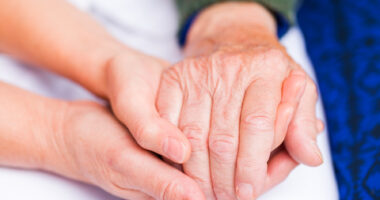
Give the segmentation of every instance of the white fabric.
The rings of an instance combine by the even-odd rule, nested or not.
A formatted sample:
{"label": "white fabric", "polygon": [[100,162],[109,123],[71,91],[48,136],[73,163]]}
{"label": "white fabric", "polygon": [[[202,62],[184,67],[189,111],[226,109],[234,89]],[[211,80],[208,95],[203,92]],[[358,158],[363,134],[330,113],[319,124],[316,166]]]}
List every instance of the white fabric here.
{"label": "white fabric", "polygon": [[[181,59],[181,52],[175,38],[177,27],[177,14],[175,10],[174,3],[170,0],[149,0],[69,0],[77,7],[91,14],[115,36],[128,45],[151,55],[157,56],[174,62]],[[0,199],[13,200],[31,199],[48,200],[52,199],[59,200],[101,200],[105,199],[110,200],[117,199],[97,188],[73,181],[54,175],[43,172],[4,168],[0,168]],[[329,152],[327,135],[324,131],[319,138],[318,143],[322,150],[325,162],[322,166],[315,168],[303,166],[296,168],[284,182],[259,199],[263,200],[318,200],[322,199],[329,200],[338,199],[336,184],[334,178],[331,159]],[[97,100],[93,95],[71,81],[42,70],[28,66],[5,56],[0,56],[0,80],[13,84],[33,92],[46,96],[70,100],[81,99]],[[308,73],[314,77],[312,68],[306,54],[301,33],[297,28],[293,28],[282,40],[292,56],[304,67]],[[318,102],[318,117],[324,119],[321,103]]]}

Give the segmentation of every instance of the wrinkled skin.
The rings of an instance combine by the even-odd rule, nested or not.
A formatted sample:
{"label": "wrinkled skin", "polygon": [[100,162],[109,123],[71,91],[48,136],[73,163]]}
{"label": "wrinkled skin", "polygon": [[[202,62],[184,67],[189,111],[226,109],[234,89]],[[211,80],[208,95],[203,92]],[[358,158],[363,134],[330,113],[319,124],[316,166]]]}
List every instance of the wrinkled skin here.
{"label": "wrinkled skin", "polygon": [[[268,189],[282,181],[298,163],[294,159],[299,160],[310,165],[318,165],[322,162],[319,151],[314,142],[318,129],[318,121],[315,116],[315,107],[317,94],[314,83],[305,74],[284,52],[282,48],[270,46],[227,46],[219,47],[211,53],[189,58],[168,69],[164,74],[158,96],[157,106],[161,116],[180,128],[184,135],[190,140],[192,151],[189,161],[183,164],[183,171],[198,182],[208,199],[242,199],[253,199]],[[283,141],[287,132],[285,144],[289,153],[282,148],[271,154]]]}

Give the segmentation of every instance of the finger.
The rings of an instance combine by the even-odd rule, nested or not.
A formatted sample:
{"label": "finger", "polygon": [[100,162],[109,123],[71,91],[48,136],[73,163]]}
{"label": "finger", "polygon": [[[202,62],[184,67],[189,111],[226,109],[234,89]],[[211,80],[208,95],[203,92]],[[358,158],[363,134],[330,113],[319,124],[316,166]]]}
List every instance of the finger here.
{"label": "finger", "polygon": [[[116,102],[115,108],[118,116],[131,132],[138,144],[145,149],[153,151],[168,158],[174,162],[179,163],[183,163],[189,158],[191,146],[186,138],[177,127],[168,121],[160,117],[155,106],[156,97],[149,87],[142,87],[144,83],[139,84],[135,82],[132,84],[127,84],[125,91],[129,92],[128,96],[124,95],[126,98],[121,102]],[[163,91],[163,95],[169,95],[173,102],[173,108],[177,106],[181,100],[177,95],[177,93],[172,86],[174,92],[172,93],[167,89]],[[175,113],[174,111],[169,113]],[[169,119],[172,117],[167,117]]]}
{"label": "finger", "polygon": [[266,191],[277,185],[283,181],[298,164],[296,161],[291,158],[287,151],[283,148],[271,158],[268,164],[267,177],[265,183],[265,187],[264,191]]}
{"label": "finger", "polygon": [[306,84],[306,77],[305,73],[301,70],[294,70],[288,76],[283,83],[282,90],[282,97],[280,105],[278,106],[277,115],[275,126],[275,134],[274,141],[272,149],[277,148],[283,142],[289,125],[291,121],[298,106],[300,100],[304,92]]}
{"label": "finger", "polygon": [[209,138],[210,164],[213,187],[216,199],[236,199],[234,179],[235,175],[236,158],[238,149],[239,129],[239,121],[241,108],[241,104],[244,95],[243,91],[239,95],[237,87],[230,87],[235,89],[229,97],[223,93],[214,95],[213,100]]}
{"label": "finger", "polygon": [[312,80],[308,79],[305,91],[302,97],[294,118],[289,126],[288,133],[285,139],[285,144],[288,151],[291,156],[298,162],[303,163],[307,165],[314,166],[320,165],[323,161],[321,153],[316,143],[316,137],[318,132],[317,128],[316,113],[316,104],[318,96],[316,86]]}
{"label": "finger", "polygon": [[187,95],[184,99],[182,110],[180,118],[179,126],[182,131],[186,136],[190,142],[192,148],[191,155],[188,161],[185,163],[183,165],[184,172],[198,183],[207,198],[211,200],[215,199],[210,175],[209,156],[208,146],[207,144],[209,133],[210,124],[211,102],[211,97],[205,92],[194,92]]}
{"label": "finger", "polygon": [[173,75],[171,71],[168,71],[162,76],[161,80],[160,87],[158,91],[157,99],[156,103],[157,109],[161,117],[167,120],[177,127],[178,127],[179,117],[180,115],[183,102],[183,94],[180,86],[174,75]]}
{"label": "finger", "polygon": [[137,146],[133,147],[129,146],[130,147],[124,147],[125,150],[118,154],[110,157],[114,158],[108,163],[111,163],[112,167],[117,173],[118,182],[122,182],[125,187],[140,191],[153,197],[156,199],[172,200],[183,199],[203,200],[205,197],[195,181],[190,178],[179,171],[164,163],[156,157],[145,151],[139,150]]}
{"label": "finger", "polygon": [[275,119],[276,117],[276,111],[281,99],[281,89],[282,81],[280,77],[269,80],[259,79],[252,83],[247,90],[244,99],[241,116],[240,127],[239,149],[236,173],[236,189],[238,197],[243,200],[255,198],[262,191],[267,171],[267,162],[269,159],[273,143]]}

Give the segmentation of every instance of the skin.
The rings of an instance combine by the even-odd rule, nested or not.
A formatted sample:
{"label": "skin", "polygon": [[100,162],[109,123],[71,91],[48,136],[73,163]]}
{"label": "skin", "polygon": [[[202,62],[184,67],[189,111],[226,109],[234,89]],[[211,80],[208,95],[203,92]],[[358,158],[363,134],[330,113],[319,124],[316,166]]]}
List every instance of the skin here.
{"label": "skin", "polygon": [[[0,51],[66,77],[80,84],[95,94],[109,101],[115,114],[129,129],[139,145],[171,159],[176,162],[181,163],[188,159],[190,154],[190,144],[177,128],[165,120],[160,118],[155,106],[156,95],[162,72],[170,65],[165,61],[140,53],[122,44],[111,36],[107,31],[86,14],[79,11],[64,0],[18,0],[12,1],[0,0],[0,26],[8,28],[0,30]],[[170,138],[173,143],[167,143]]]}
{"label": "skin", "polygon": [[[208,199],[254,199],[268,189],[282,181],[299,162],[314,166],[322,163],[321,153],[315,143],[316,136],[321,126],[315,115],[317,93],[315,85],[300,67],[287,55],[286,51],[279,43],[275,35],[275,24],[271,14],[258,4],[248,3],[223,3],[210,7],[200,14],[189,32],[188,42],[185,49],[187,59],[166,70],[163,76],[157,104],[161,115],[180,128],[191,142],[192,152],[189,161],[183,164],[183,171],[198,182]],[[287,150],[281,148],[272,152],[284,142]]]}
{"label": "skin", "polygon": [[0,99],[1,106],[0,111],[0,165],[33,169],[38,169],[52,172],[80,181],[99,186],[110,193],[124,199],[166,199],[170,200],[183,199],[204,199],[202,192],[194,180],[168,165],[151,153],[138,146],[126,128],[105,108],[93,102],[67,102],[46,98],[27,92],[4,83],[0,82],[0,93],[7,97]]}
{"label": "skin", "polygon": [[[234,164],[237,160],[237,169],[245,165],[247,169],[236,171],[243,175],[244,170],[261,173],[245,173],[246,180],[236,179],[237,183],[243,182],[253,186],[252,194],[238,190],[249,199],[254,198],[263,191],[283,179],[285,175],[269,176],[277,171],[290,171],[296,164],[293,159],[311,165],[319,165],[322,161],[317,152],[315,144],[316,126],[315,111],[315,86],[301,70],[286,78],[297,66],[288,67],[289,60],[273,35],[275,23],[266,10],[256,4],[250,4],[246,7],[239,4],[221,4],[220,10],[210,9],[202,13],[194,25],[189,35],[186,53],[190,58],[170,69],[167,62],[135,51],[118,42],[91,18],[62,0],[0,0],[0,27],[8,27],[0,30],[0,51],[45,69],[53,71],[77,82],[99,96],[109,101],[115,116],[129,131],[139,146],[164,156],[177,163],[183,163],[189,160],[184,166],[186,172],[197,181],[196,173],[203,177],[210,170],[214,183],[212,192],[222,199],[226,197],[235,198],[234,171]],[[62,132],[51,142],[63,158],[67,153],[69,161],[52,160],[45,165],[45,157],[51,160],[55,156],[45,156],[48,148],[37,151],[34,157],[27,156],[28,152],[40,146],[32,143],[15,145],[14,150],[1,153],[2,157],[7,158],[1,164],[9,166],[29,167],[28,163],[31,158],[42,159],[44,164],[40,168],[56,172],[65,176],[95,184],[116,195],[126,196],[107,188],[115,173],[122,179],[117,181],[120,190],[137,190],[157,199],[202,199],[195,183],[183,177],[179,178],[180,173],[153,158],[144,156],[149,153],[137,151],[130,138],[123,139],[124,145],[117,143],[121,135],[128,135],[110,114],[97,106],[72,103],[69,107],[67,113],[73,113],[67,119],[78,117],[75,122],[51,122],[51,126],[59,126],[46,134]],[[213,153],[211,158],[199,159],[199,164],[208,159],[211,167],[200,165],[191,165],[196,159],[190,156],[199,145],[181,131],[183,122],[178,121],[176,115],[178,109],[161,108],[162,94],[166,94],[166,102],[179,99],[176,92],[163,92],[166,78],[172,71],[182,71],[186,68],[196,75],[201,83],[210,91],[217,91],[218,83],[206,84],[206,79],[199,76],[204,69],[214,69],[223,74],[208,74],[220,82],[220,89],[217,110],[224,114],[224,118],[213,117],[212,123],[200,121],[215,131],[210,136],[212,145],[202,147]],[[250,129],[256,129],[258,133],[264,128],[268,132],[267,137],[247,139],[254,144],[259,143],[263,148],[252,148],[244,142],[237,143],[236,139],[260,134],[247,134],[237,128],[241,120],[239,102],[243,103],[242,113],[252,113],[251,109],[263,104],[266,99],[254,98],[252,107],[246,102],[255,95],[247,95],[237,92],[263,90],[258,87],[249,87],[251,82],[259,77],[265,77],[267,81],[273,77],[273,70],[264,70],[257,62],[269,56],[274,58],[266,60],[265,66],[272,67],[276,64],[276,70],[282,71],[273,84],[269,84],[265,88],[268,94],[276,94],[275,100],[264,95],[269,101],[264,107],[269,110],[266,122],[250,122]],[[179,179],[178,186],[183,189],[167,189],[158,186],[163,182],[155,182],[145,178],[143,168],[137,165],[127,166],[139,159],[144,160],[144,167],[162,168],[162,176],[156,179],[169,177],[168,182]],[[272,149],[281,144],[288,128],[285,145],[292,159],[285,150],[273,155],[274,163],[284,160],[289,164],[266,164]],[[130,150],[131,159],[118,157],[112,154],[113,150],[103,152],[105,144],[110,147],[121,147],[114,152],[119,156],[123,149]],[[241,90],[231,90],[239,81],[229,73],[236,73],[240,70],[247,70],[247,74],[241,73]],[[184,114],[183,120],[200,114],[211,113],[210,107],[204,106],[202,112]],[[234,143],[222,142],[221,135],[227,131],[233,134]],[[8,141],[13,135],[6,135],[13,128],[4,125],[2,142]],[[206,195],[211,193],[210,187],[211,177],[206,184],[199,183]],[[205,92],[187,90],[191,96],[204,96]],[[103,170],[109,168],[112,176],[103,176]],[[60,130],[66,123],[73,127],[67,131]],[[17,151],[16,160],[6,160]],[[236,159],[236,151],[247,160]],[[18,129],[16,137],[24,137],[22,131]],[[206,64],[203,68],[192,68],[200,63]],[[233,11],[229,17],[221,13],[228,13],[225,9]],[[218,170],[227,159],[224,171]],[[255,161],[250,155],[261,154]],[[92,161],[78,164],[87,157]],[[88,175],[83,178],[77,174],[85,174],[88,169]],[[163,80],[160,87],[161,74],[165,72]],[[114,173],[114,161],[119,171]],[[223,124],[227,118],[232,125]],[[181,80],[190,80],[186,74]],[[22,95],[18,95],[19,101],[25,99]],[[24,130],[28,130],[31,124],[26,124]],[[295,99],[301,90],[304,94]],[[96,124],[104,124],[104,130]],[[231,64],[239,67],[226,68]],[[98,129],[104,131],[93,135]],[[16,108],[15,113],[24,113]],[[281,96],[281,85],[285,88]],[[159,88],[161,92],[156,102]],[[34,115],[29,114],[30,119],[34,119]],[[293,116],[289,125],[289,115]],[[189,88],[196,84],[188,83]],[[268,183],[260,186],[263,180]],[[87,139],[78,140],[76,136]],[[266,123],[270,128],[262,127]],[[108,165],[96,165],[104,162]],[[173,86],[168,84],[169,91]],[[227,110],[227,105],[233,107]],[[247,63],[253,64],[248,68]],[[239,57],[243,59],[237,63]],[[65,139],[71,135],[72,139]],[[229,103],[232,98],[235,102]],[[14,124],[20,121],[14,120]]]}

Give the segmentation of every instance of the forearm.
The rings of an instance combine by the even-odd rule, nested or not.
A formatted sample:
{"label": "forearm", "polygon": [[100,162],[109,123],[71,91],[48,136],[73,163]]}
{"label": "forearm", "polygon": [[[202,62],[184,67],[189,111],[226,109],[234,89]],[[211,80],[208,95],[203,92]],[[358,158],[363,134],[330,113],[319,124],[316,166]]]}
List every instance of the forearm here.
{"label": "forearm", "polygon": [[88,15],[79,11],[64,0],[0,0],[0,28],[0,46],[0,50],[21,59],[65,76],[81,84],[93,92],[103,97],[106,96],[104,68],[109,59],[120,52],[121,48],[124,52],[130,50],[118,42]]}
{"label": "forearm", "polygon": [[27,168],[41,168],[45,164],[48,142],[45,137],[48,132],[53,132],[54,130],[53,122],[56,118],[54,113],[58,112],[59,108],[62,104],[57,101],[47,99],[27,92],[4,83],[0,82],[0,93],[2,97],[0,101],[0,165]]}
{"label": "forearm", "polygon": [[193,55],[207,53],[220,46],[227,45],[271,45],[279,43],[276,34],[276,24],[274,19],[270,12],[265,8],[257,3],[237,2],[229,2],[216,4],[208,8],[201,12],[190,29],[187,39],[186,51],[187,55]]}
{"label": "forearm", "polygon": [[73,152],[69,151],[67,147],[64,131],[66,127],[65,120],[72,117],[67,117],[67,112],[72,108],[75,103],[69,103],[36,95],[0,81],[0,93],[2,96],[0,102],[0,166],[14,167],[26,169],[36,169],[48,171],[69,177],[77,180],[86,181],[75,162]]}

